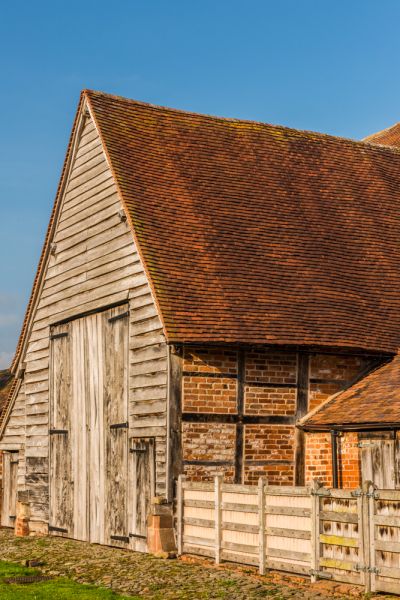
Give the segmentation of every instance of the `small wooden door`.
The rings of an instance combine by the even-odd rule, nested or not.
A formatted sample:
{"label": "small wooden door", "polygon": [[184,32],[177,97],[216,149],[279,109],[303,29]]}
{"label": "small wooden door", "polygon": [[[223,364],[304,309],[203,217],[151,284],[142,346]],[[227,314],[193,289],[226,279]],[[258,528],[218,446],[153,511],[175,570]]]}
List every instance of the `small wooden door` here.
{"label": "small wooden door", "polygon": [[2,501],[1,525],[5,527],[14,527],[15,523],[16,513],[17,485],[18,465],[18,452],[3,452],[3,470]]}
{"label": "small wooden door", "polygon": [[132,491],[131,511],[130,520],[131,524],[130,531],[130,535],[134,541],[139,542],[136,546],[137,549],[145,549],[140,543],[140,541],[145,542],[147,533],[147,518],[150,512],[151,499],[154,495],[155,491],[155,445],[154,438],[140,439],[132,438],[130,450],[130,487]]}
{"label": "small wooden door", "polygon": [[362,437],[359,443],[360,448],[361,462],[362,481],[371,481],[380,489],[396,489],[400,487],[399,467],[398,462],[399,448],[399,444],[397,440],[385,435],[379,436],[375,434],[374,437]]}
{"label": "small wooden door", "polygon": [[73,485],[71,467],[71,367],[70,340],[70,328],[68,324],[53,327],[51,334],[51,375],[50,384],[51,388],[50,399],[49,431],[50,445],[50,502],[49,531],[58,534],[72,535],[72,509]]}

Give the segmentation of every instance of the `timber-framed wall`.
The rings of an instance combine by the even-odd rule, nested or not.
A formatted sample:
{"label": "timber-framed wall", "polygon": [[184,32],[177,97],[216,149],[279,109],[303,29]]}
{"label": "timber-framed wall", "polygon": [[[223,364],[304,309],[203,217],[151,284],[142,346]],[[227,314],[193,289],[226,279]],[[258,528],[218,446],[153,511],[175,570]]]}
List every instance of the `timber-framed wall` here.
{"label": "timber-framed wall", "polygon": [[274,347],[186,346],[175,349],[175,361],[180,363],[179,375],[181,384],[175,398],[180,406],[181,424],[179,434],[180,440],[174,444],[176,453],[180,441],[180,451],[176,461],[182,466],[174,468],[174,474],[181,472],[193,480],[207,480],[221,472],[226,482],[253,484],[262,476],[267,476],[271,484],[286,485],[303,485],[305,480],[305,441],[303,432],[295,428],[296,421],[331,395],[347,387],[357,378],[374,366],[380,359],[375,356],[350,353],[345,354],[306,350],[298,351]]}

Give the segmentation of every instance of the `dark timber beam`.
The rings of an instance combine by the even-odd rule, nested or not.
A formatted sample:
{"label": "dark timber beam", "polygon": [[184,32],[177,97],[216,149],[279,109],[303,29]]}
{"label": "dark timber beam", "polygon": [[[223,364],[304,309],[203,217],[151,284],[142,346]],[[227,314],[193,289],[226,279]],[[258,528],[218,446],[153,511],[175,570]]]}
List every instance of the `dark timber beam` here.
{"label": "dark timber beam", "polygon": [[[308,353],[298,353],[297,385],[296,421],[308,413],[309,393],[309,366],[310,362]],[[295,430],[295,485],[301,486],[305,484],[305,438],[304,431],[297,428]]]}
{"label": "dark timber beam", "polygon": [[234,483],[242,483],[243,479],[244,437],[244,427],[243,423],[244,405],[244,395],[245,373],[245,349],[239,349],[238,354],[237,397],[237,414],[236,437],[235,460],[235,468]]}
{"label": "dark timber beam", "polygon": [[182,347],[168,346],[169,377],[168,396],[168,446],[167,451],[168,455],[167,490],[167,498],[169,502],[174,500],[176,488],[176,482],[180,474],[183,473],[182,452],[181,436],[182,392],[182,381],[183,351]]}

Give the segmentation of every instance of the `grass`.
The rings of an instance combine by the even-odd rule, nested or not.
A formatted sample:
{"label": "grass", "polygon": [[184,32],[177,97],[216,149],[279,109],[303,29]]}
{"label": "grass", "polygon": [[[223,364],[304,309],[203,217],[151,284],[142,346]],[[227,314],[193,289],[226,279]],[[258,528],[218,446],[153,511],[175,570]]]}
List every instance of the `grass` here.
{"label": "grass", "polygon": [[23,584],[5,583],[5,579],[24,576],[40,575],[40,571],[33,569],[24,567],[20,565],[4,561],[0,561],[0,596],[1,600],[50,600],[68,600],[72,599],[85,600],[139,600],[139,596],[120,596],[108,589],[96,587],[91,585],[80,584],[67,579],[56,578],[51,580],[27,584]]}

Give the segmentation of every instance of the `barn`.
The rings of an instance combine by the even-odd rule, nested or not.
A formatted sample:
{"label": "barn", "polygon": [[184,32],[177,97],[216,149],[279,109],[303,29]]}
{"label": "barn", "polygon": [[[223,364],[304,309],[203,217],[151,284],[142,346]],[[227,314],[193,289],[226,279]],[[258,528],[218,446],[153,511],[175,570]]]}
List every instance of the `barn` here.
{"label": "barn", "polygon": [[53,209],[12,368],[15,377],[0,430],[4,469],[2,526],[14,527],[18,535],[52,534],[143,551],[148,550],[148,516],[160,516],[166,530],[172,524],[177,476],[182,473],[194,480],[206,480],[221,472],[227,482],[254,483],[263,474],[274,484],[303,484],[312,472],[306,468],[306,432],[295,423],[331,396],[348,388],[397,354],[400,338],[399,302],[400,252],[398,246],[400,203],[400,152],[396,148],[259,123],[193,114],[87,90],[81,95]]}

